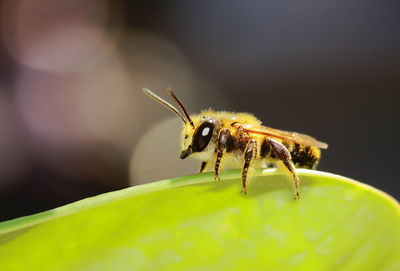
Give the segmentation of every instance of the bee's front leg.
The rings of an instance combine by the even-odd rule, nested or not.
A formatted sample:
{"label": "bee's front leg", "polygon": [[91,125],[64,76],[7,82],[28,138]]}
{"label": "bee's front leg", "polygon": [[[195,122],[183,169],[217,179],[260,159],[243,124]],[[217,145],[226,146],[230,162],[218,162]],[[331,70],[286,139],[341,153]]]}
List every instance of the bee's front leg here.
{"label": "bee's front leg", "polygon": [[289,171],[292,174],[294,182],[295,198],[295,199],[299,199],[300,197],[299,183],[299,179],[294,166],[290,153],[286,147],[281,143],[275,140],[268,138],[266,142],[270,145],[272,150],[277,158],[282,161],[284,165]]}
{"label": "bee's front leg", "polygon": [[227,128],[223,128],[219,133],[217,141],[217,146],[215,152],[216,152],[215,169],[215,180],[220,180],[219,173],[219,168],[223,153],[225,149],[229,149],[232,145],[232,139],[229,131]]}
{"label": "bee's front leg", "polygon": [[205,162],[204,160],[201,164],[200,168],[199,173],[202,173],[204,170],[207,164],[206,160]]}
{"label": "bee's front leg", "polygon": [[244,154],[244,164],[242,172],[242,193],[246,194],[246,187],[248,168],[249,170],[251,160],[253,159],[257,151],[257,141],[254,139],[252,139],[247,145]]}

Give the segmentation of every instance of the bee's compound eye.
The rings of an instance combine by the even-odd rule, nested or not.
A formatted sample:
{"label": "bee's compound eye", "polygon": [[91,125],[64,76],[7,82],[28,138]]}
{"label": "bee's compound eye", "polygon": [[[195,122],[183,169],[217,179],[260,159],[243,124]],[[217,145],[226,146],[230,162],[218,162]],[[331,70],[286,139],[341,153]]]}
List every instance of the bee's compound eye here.
{"label": "bee's compound eye", "polygon": [[213,120],[210,120],[203,122],[197,129],[194,134],[193,138],[192,147],[194,152],[200,152],[204,150],[207,146],[212,137],[214,128],[214,122]]}
{"label": "bee's compound eye", "polygon": [[210,128],[209,127],[205,127],[204,129],[203,127],[202,134],[203,138],[204,137],[208,135],[210,132]]}

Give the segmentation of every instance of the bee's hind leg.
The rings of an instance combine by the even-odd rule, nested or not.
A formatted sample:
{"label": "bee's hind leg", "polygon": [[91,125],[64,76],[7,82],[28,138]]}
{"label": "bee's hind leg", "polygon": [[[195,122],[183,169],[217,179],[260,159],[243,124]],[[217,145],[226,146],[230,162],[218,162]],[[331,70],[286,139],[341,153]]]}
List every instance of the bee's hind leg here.
{"label": "bee's hind leg", "polygon": [[293,161],[282,161],[286,168],[289,170],[292,175],[294,182],[294,186],[295,194],[294,199],[300,199],[300,183],[299,178],[297,174],[294,166],[292,162]]}
{"label": "bee's hind leg", "polygon": [[291,157],[290,153],[286,147],[281,143],[275,140],[268,138],[266,142],[270,145],[274,155],[275,156],[283,163],[286,168],[291,174],[293,178],[294,181],[295,199],[299,199],[300,197],[299,178],[297,174],[293,163]]}
{"label": "bee's hind leg", "polygon": [[218,136],[217,142],[217,146],[215,151],[216,155],[215,164],[215,180],[220,180],[219,173],[219,168],[223,154],[224,150],[230,151],[231,150],[233,145],[231,136],[229,130],[225,128],[222,128]]}
{"label": "bee's hind leg", "polygon": [[252,139],[247,145],[244,154],[244,163],[242,173],[242,193],[245,194],[246,194],[247,190],[246,188],[247,176],[248,170],[250,166],[250,163],[254,156],[257,151],[257,141],[254,139]]}

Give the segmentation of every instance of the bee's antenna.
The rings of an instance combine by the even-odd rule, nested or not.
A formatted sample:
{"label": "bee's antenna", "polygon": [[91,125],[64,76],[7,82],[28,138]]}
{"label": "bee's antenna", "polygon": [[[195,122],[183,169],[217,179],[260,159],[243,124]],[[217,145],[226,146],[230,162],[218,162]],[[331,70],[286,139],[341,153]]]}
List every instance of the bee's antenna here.
{"label": "bee's antenna", "polygon": [[[153,92],[146,88],[143,88],[142,91],[150,97],[154,99],[158,102],[162,104],[177,114],[182,120],[186,125],[187,122],[184,116],[172,105],[160,97],[153,93]],[[191,120],[189,119],[192,126],[193,128],[193,124]],[[186,111],[185,112],[187,115]]]}
{"label": "bee's antenna", "polygon": [[185,116],[188,122],[189,122],[193,129],[195,128],[194,124],[182,103],[179,100],[174,94],[171,88],[168,87],[167,90],[170,96],[174,99]]}

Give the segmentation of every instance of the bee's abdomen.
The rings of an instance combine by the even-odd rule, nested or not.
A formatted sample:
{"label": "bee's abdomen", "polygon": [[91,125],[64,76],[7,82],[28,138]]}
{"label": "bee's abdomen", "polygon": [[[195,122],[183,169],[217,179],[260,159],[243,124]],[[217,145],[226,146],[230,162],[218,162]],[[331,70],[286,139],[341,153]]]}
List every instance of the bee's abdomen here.
{"label": "bee's abdomen", "polygon": [[294,165],[298,168],[315,169],[317,165],[320,158],[320,151],[318,148],[311,146],[305,146],[295,143],[294,144],[290,144],[290,146],[287,146],[292,158]]}

